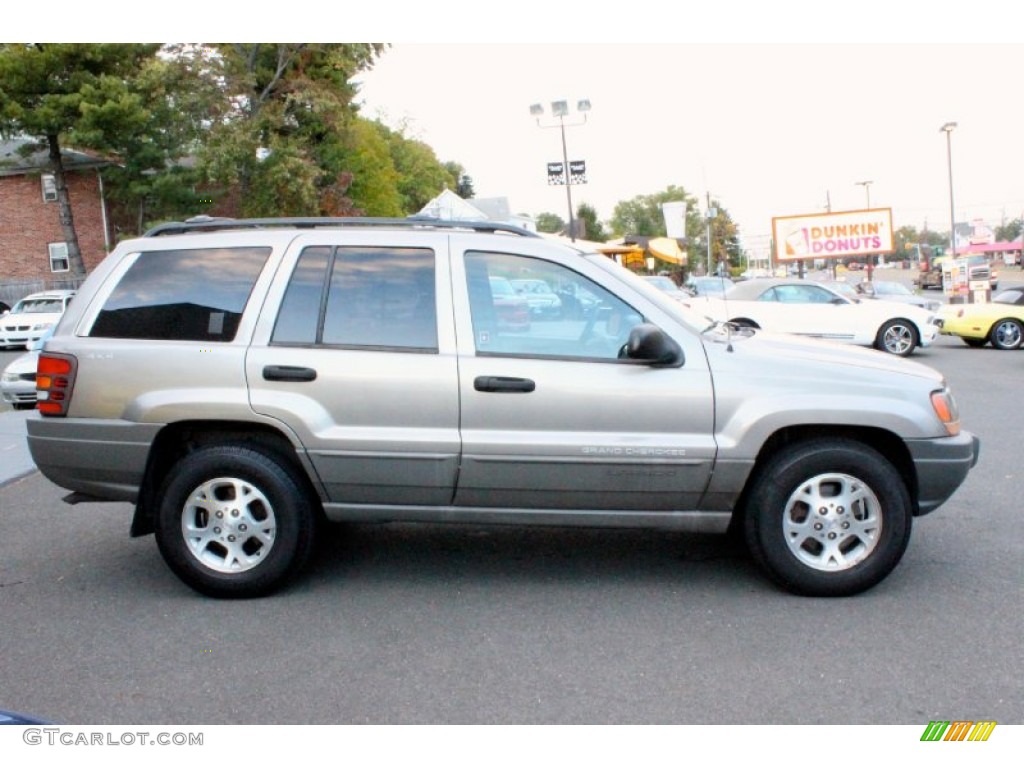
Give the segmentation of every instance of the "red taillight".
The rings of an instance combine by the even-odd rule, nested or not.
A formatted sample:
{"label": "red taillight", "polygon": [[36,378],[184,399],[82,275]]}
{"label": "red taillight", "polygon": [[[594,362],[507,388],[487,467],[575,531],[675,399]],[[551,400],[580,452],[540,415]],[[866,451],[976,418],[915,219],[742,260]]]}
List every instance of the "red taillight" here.
{"label": "red taillight", "polygon": [[54,416],[62,416],[66,415],[71,398],[77,366],[77,359],[70,355],[43,352],[39,357],[36,376],[37,400],[37,408],[43,415]]}

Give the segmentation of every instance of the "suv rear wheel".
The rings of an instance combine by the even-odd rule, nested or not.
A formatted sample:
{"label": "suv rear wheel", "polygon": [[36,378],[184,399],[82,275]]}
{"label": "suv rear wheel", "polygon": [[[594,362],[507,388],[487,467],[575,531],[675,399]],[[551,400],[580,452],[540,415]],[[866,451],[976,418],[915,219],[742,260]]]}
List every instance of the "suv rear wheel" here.
{"label": "suv rear wheel", "polygon": [[314,504],[290,466],[266,453],[234,445],[219,445],[202,448],[185,456],[172,467],[164,484],[157,516],[156,537],[161,554],[174,573],[195,590],[212,597],[254,597],[270,593],[304,565],[312,550],[317,517]]}
{"label": "suv rear wheel", "polygon": [[898,565],[910,538],[912,511],[906,486],[896,469],[882,454],[855,440],[812,440],[785,448],[761,467],[748,496],[745,521],[746,541],[754,558],[776,582],[794,593],[813,596],[844,596],[859,593],[877,584]]}

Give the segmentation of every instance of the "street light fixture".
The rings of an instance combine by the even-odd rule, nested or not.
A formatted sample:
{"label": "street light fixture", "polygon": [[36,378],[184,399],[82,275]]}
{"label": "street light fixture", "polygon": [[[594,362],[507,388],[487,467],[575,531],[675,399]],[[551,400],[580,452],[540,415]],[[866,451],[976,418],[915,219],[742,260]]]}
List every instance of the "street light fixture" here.
{"label": "street light fixture", "polygon": [[[870,195],[870,185],[874,182],[871,180],[865,180],[863,181],[855,182],[855,185],[860,185],[864,187],[866,195],[866,209],[871,210]],[[867,274],[868,282],[872,280],[874,254],[867,254],[867,265],[868,267]]]}
{"label": "street light fixture", "polygon": [[951,152],[951,133],[957,126],[957,122],[947,122],[940,128],[940,132],[945,132],[947,141],[947,158],[949,181],[950,218],[951,228],[950,238],[951,240],[951,253],[954,260],[956,257],[956,245],[953,182]]}
{"label": "street light fixture", "polygon": [[[563,154],[562,176],[553,173],[549,163],[549,183],[563,183],[562,178],[566,187],[568,210],[568,227],[571,241],[575,242],[575,228],[571,189],[574,182],[578,184],[586,182],[585,173],[585,166],[581,161],[573,165],[579,165],[579,169],[575,174],[570,166],[568,158],[565,128],[583,125],[587,120],[586,113],[590,111],[592,105],[588,99],[577,100],[576,111],[583,116],[581,120],[567,122],[566,118],[570,115],[569,102],[565,100],[553,101],[550,105],[551,115],[558,119],[557,123],[546,124],[542,122],[545,111],[542,104],[537,103],[530,106],[530,113],[536,120],[538,126],[544,128],[560,128]],[[560,180],[551,181],[556,178]]]}
{"label": "street light fixture", "polygon": [[871,180],[866,180],[862,181],[855,182],[855,186],[856,185],[864,186],[866,195],[866,208],[869,209],[871,208],[870,197],[870,186],[874,182]]}

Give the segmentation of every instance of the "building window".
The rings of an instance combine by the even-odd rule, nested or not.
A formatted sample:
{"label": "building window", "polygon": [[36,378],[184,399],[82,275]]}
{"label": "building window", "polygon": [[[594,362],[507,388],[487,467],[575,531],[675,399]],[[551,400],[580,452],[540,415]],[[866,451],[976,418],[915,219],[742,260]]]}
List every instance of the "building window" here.
{"label": "building window", "polygon": [[51,272],[65,272],[69,271],[69,260],[67,243],[62,242],[48,244],[50,266]]}
{"label": "building window", "polygon": [[58,198],[56,184],[54,175],[50,174],[42,174],[41,179],[43,202],[55,202]]}

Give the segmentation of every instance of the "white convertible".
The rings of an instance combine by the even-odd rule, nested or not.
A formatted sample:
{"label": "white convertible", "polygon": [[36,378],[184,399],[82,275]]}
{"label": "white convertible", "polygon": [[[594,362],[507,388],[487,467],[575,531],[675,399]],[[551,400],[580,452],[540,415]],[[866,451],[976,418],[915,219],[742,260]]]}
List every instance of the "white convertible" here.
{"label": "white convertible", "polygon": [[692,299],[691,307],[717,320],[729,321],[735,325],[865,345],[902,357],[910,355],[916,348],[930,345],[939,333],[934,314],[918,307],[890,302],[852,300],[816,282],[798,279],[758,279],[741,282],[728,291],[724,298]]}

